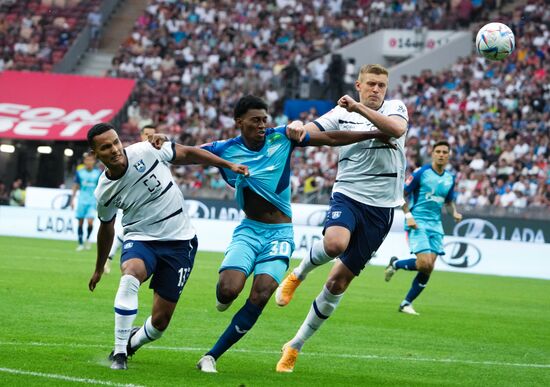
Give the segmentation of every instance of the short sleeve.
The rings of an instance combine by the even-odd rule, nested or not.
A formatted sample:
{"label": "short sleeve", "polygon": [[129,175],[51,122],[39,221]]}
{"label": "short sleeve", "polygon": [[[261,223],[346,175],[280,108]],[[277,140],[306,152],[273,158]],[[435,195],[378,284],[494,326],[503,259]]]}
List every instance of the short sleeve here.
{"label": "short sleeve", "polygon": [[81,180],[79,171],[76,171],[74,178],[74,183],[80,185],[81,185]]}
{"label": "short sleeve", "polygon": [[402,101],[398,100],[392,100],[390,106],[389,110],[387,112],[387,116],[399,116],[406,120],[408,123],[409,119],[409,118],[407,109],[405,105]]}
{"label": "short sleeve", "polygon": [[221,151],[222,147],[220,145],[226,142],[224,141],[215,141],[213,142],[207,143],[200,146],[200,148],[210,152],[216,155],[220,156]]}
{"label": "short sleeve", "polygon": [[454,175],[452,179],[452,184],[447,194],[445,199],[445,203],[450,203],[454,201],[456,197],[455,190],[455,180]]}
{"label": "short sleeve", "polygon": [[407,178],[405,182],[405,187],[404,189],[407,194],[411,193],[419,188],[420,184],[421,177],[423,170],[422,168],[418,168],[418,169],[414,171],[412,175]]}
{"label": "short sleeve", "polygon": [[160,157],[161,161],[166,162],[171,162],[175,159],[176,153],[175,148],[176,144],[173,142],[168,141],[164,142],[160,150],[158,150],[158,154]]}
{"label": "short sleeve", "polygon": [[117,209],[112,203],[107,206],[98,202],[97,209],[98,217],[102,223],[108,223],[112,221],[115,217],[117,213]]}
{"label": "short sleeve", "polygon": [[306,135],[304,139],[300,142],[295,141],[289,138],[288,137],[286,131],[287,127],[286,125],[284,126],[278,127],[274,129],[277,132],[283,135],[291,142],[293,147],[294,146],[305,147],[309,145],[310,137],[309,133],[306,133]]}
{"label": "short sleeve", "polygon": [[347,113],[346,109],[337,106],[317,119],[312,122],[322,131],[332,131],[340,129],[339,121],[341,120],[343,114]]}

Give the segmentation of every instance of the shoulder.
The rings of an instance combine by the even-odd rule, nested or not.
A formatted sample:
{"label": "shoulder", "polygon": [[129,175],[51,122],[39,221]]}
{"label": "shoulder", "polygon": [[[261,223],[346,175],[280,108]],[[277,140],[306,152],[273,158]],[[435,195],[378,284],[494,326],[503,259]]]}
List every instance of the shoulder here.
{"label": "shoulder", "polygon": [[405,118],[408,117],[407,107],[406,106],[403,101],[395,99],[391,100],[388,100],[384,101],[383,108],[384,113],[388,115],[393,115],[395,114],[404,116]]}
{"label": "shoulder", "polygon": [[219,155],[223,153],[230,148],[234,146],[242,143],[240,136],[238,137],[232,138],[225,140],[221,140],[215,141],[201,145],[200,147],[212,153]]}

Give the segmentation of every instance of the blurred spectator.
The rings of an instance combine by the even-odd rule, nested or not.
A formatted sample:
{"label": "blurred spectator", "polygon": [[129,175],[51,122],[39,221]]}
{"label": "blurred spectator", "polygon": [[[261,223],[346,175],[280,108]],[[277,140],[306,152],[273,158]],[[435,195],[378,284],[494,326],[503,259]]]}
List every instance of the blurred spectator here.
{"label": "blurred spectator", "polygon": [[10,195],[9,197],[9,192],[7,188],[5,183],[2,181],[0,181],[0,205],[8,205],[9,203]]}
{"label": "blurred spectator", "polygon": [[100,35],[102,23],[102,15],[98,6],[96,6],[88,13],[87,20],[88,25],[90,28],[90,37],[91,39],[90,44],[90,48],[97,50],[99,45]]}
{"label": "blurred spectator", "polygon": [[25,190],[22,179],[18,178],[12,183],[12,187],[9,198],[9,205],[14,206],[24,206],[25,204]]}

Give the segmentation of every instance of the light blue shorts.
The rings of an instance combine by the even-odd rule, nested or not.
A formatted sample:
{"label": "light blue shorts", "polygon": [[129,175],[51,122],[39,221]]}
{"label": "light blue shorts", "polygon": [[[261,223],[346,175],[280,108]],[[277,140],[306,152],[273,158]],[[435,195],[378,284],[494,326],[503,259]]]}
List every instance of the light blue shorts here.
{"label": "light blue shorts", "polygon": [[407,234],[411,253],[417,254],[418,253],[424,253],[431,252],[437,255],[444,255],[445,253],[443,249],[443,234],[435,231],[428,228],[424,228],[420,227],[415,229],[408,229]]}
{"label": "light blue shorts", "polygon": [[235,228],[233,235],[232,240],[225,253],[225,257],[218,272],[226,270],[237,270],[242,272],[248,277],[253,271],[255,276],[261,274],[269,274],[277,283],[281,282],[289,266],[289,260],[295,248],[292,223],[276,224],[268,224],[251,220],[245,218],[240,225]]}
{"label": "light blue shorts", "polygon": [[92,219],[96,217],[96,204],[94,203],[82,203],[79,201],[77,205],[76,212],[76,218],[79,219],[88,219],[92,218]]}

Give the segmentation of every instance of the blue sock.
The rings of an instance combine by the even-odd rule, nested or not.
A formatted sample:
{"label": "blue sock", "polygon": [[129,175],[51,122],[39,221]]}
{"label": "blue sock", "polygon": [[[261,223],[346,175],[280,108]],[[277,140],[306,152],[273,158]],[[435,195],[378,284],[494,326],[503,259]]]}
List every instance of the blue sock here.
{"label": "blue sock", "polygon": [[394,267],[397,269],[403,269],[411,271],[415,271],[417,270],[416,265],[416,258],[413,258],[409,259],[405,259],[399,260],[394,263]]}
{"label": "blue sock", "polygon": [[217,359],[224,353],[234,344],[238,341],[253,327],[261,313],[263,308],[258,307],[247,300],[245,304],[234,316],[231,322],[222,335],[221,335],[216,343],[206,355],[210,355]]}
{"label": "blue sock", "polygon": [[430,277],[431,276],[422,272],[418,272],[412,283],[411,289],[409,291],[405,299],[402,304],[411,304],[420,294],[425,288]]}
{"label": "blue sock", "polygon": [[83,243],[83,226],[78,226],[77,233],[78,231],[78,241],[81,246]]}
{"label": "blue sock", "polygon": [[88,225],[87,230],[87,240],[89,240],[91,234],[93,229],[93,224],[92,226]]}

